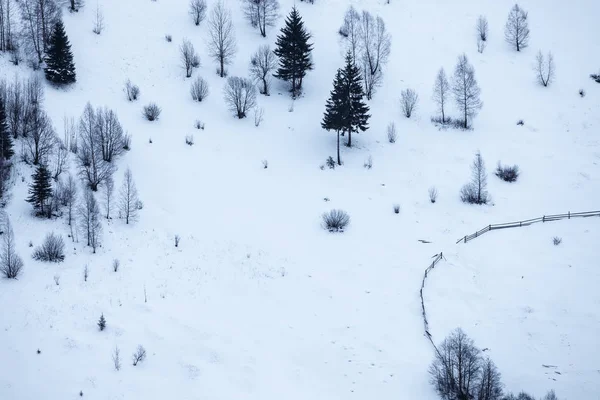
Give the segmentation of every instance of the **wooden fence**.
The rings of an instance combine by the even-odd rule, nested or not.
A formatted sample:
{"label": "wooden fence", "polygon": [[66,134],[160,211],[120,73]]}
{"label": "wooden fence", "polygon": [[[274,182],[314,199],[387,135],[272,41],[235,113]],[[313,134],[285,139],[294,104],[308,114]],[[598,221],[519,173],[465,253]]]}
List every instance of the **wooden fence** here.
{"label": "wooden fence", "polygon": [[542,223],[566,219],[586,217],[600,216],[600,211],[591,211],[587,212],[582,212],[574,213],[568,212],[567,214],[547,215],[538,218],[515,222],[489,225],[478,231],[470,235],[465,236],[457,240],[457,244],[461,242],[466,243],[492,230],[521,227],[531,225],[535,223],[544,222]]}
{"label": "wooden fence", "polygon": [[433,340],[432,336],[429,331],[429,327],[428,322],[426,311],[424,303],[423,292],[426,280],[430,271],[435,268],[436,264],[443,259],[443,253],[441,252],[433,256],[434,258],[432,263],[426,268],[422,281],[422,285],[420,291],[420,296],[422,308],[422,315],[424,323],[424,327],[425,335],[434,347],[435,351],[439,354],[439,352]]}

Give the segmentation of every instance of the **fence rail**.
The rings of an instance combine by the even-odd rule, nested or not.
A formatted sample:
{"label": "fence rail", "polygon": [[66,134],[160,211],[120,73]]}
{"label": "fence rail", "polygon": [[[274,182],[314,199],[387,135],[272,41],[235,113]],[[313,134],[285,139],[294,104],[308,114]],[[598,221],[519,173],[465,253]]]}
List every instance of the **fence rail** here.
{"label": "fence rail", "polygon": [[547,215],[537,218],[521,221],[489,225],[478,231],[470,235],[465,236],[457,240],[457,244],[461,242],[466,243],[492,230],[495,230],[528,226],[535,223],[556,221],[564,219],[579,218],[591,217],[596,216],[600,216],[600,211],[588,211],[586,212],[581,212],[573,213],[569,212],[565,214]]}
{"label": "fence rail", "polygon": [[433,256],[434,258],[432,262],[425,270],[420,291],[420,296],[422,308],[422,314],[424,325],[424,329],[425,335],[434,347],[435,351],[439,354],[439,352],[433,340],[432,336],[429,331],[428,319],[427,318],[426,309],[424,303],[423,291],[424,289],[426,280],[430,271],[435,268],[436,264],[443,259],[443,253],[441,252]]}

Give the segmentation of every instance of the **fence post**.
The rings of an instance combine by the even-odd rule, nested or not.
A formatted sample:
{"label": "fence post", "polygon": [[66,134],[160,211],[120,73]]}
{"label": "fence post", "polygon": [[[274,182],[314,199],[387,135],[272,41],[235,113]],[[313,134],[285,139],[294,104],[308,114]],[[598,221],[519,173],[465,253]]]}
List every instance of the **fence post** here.
{"label": "fence post", "polygon": [[466,243],[467,242],[466,237],[465,235],[464,239],[464,243]]}
{"label": "fence post", "polygon": [[519,222],[519,227],[522,227],[522,221]]}
{"label": "fence post", "polygon": [[543,222],[545,222],[545,216],[544,214],[542,221]]}
{"label": "fence post", "polygon": [[570,210],[568,213],[568,219],[570,219]]}

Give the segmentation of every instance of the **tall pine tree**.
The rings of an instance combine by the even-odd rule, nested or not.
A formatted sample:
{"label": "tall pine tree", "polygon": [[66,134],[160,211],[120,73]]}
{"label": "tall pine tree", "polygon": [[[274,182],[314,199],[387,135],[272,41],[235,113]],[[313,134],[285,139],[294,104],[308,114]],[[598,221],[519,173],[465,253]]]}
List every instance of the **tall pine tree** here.
{"label": "tall pine tree", "polygon": [[292,86],[291,91],[294,98],[300,93],[303,79],[307,71],[312,69],[313,65],[311,57],[311,52],[313,48],[313,44],[307,42],[312,36],[304,29],[304,23],[295,6],[286,20],[285,26],[281,30],[281,34],[277,37],[275,53],[279,58],[279,67],[274,75],[277,78],[291,82]]}
{"label": "tall pine tree", "polygon": [[336,131],[337,135],[337,161],[338,165],[342,165],[340,155],[340,131],[344,128],[342,111],[343,107],[343,96],[341,92],[343,85],[342,71],[338,68],[334,82],[334,86],[326,103],[326,110],[321,125],[323,129]]}
{"label": "tall pine tree", "polygon": [[76,81],[75,66],[73,60],[73,55],[71,51],[71,47],[62,22],[60,19],[54,26],[50,39],[46,57],[45,75],[47,80],[56,84],[69,84]]}
{"label": "tall pine tree", "polygon": [[49,216],[48,201],[52,195],[51,178],[51,173],[43,163],[40,163],[32,176],[33,180],[29,187],[29,197],[25,200],[33,204],[34,209],[39,210],[39,215],[45,215],[45,205]]}
{"label": "tall pine tree", "polygon": [[14,154],[13,145],[13,141],[8,129],[6,111],[5,103],[0,95],[0,155],[6,159],[11,158]]}
{"label": "tall pine tree", "polygon": [[348,139],[347,146],[352,147],[351,134],[354,132],[364,131],[368,129],[369,109],[363,100],[364,94],[361,78],[360,70],[354,63],[349,51],[346,57],[346,63],[344,69],[338,69],[334,83],[334,87],[327,102],[322,127],[327,130],[335,130],[338,135],[338,164],[340,164],[339,147],[339,137],[341,131],[343,133],[348,132]]}

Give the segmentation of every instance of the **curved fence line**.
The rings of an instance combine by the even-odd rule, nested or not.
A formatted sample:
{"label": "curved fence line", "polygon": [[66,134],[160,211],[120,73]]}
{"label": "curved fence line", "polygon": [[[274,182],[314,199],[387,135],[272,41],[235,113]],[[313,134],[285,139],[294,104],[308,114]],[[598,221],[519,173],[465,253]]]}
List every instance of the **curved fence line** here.
{"label": "curved fence line", "polygon": [[435,351],[439,354],[439,352],[433,340],[432,336],[429,331],[428,319],[427,318],[426,309],[424,303],[423,292],[426,280],[430,271],[435,267],[437,263],[443,259],[443,253],[441,252],[433,256],[434,258],[433,262],[426,268],[424,274],[420,291],[420,295],[422,308],[422,315],[424,323],[424,327],[425,335],[434,347]]}
{"label": "curved fence line", "polygon": [[542,223],[566,219],[591,217],[596,216],[600,216],[600,211],[590,211],[588,212],[582,212],[574,213],[568,212],[567,214],[547,215],[537,218],[521,221],[489,225],[478,231],[470,235],[465,236],[457,240],[456,244],[462,242],[466,243],[492,230],[522,227],[531,225],[535,223],[544,222]]}

